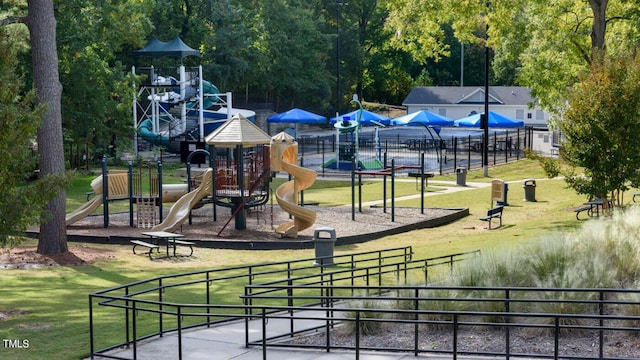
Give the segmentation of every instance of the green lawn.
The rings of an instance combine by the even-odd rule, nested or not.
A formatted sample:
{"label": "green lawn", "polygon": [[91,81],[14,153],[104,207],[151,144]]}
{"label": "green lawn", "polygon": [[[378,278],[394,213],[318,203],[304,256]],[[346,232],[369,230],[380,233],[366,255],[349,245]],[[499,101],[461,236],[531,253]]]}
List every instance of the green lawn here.
{"label": "green lawn", "polygon": [[[0,319],[0,338],[6,339],[29,340],[29,347],[25,349],[0,348],[0,359],[79,359],[89,354],[88,321],[88,294],[94,291],[159,275],[235,265],[265,262],[265,258],[283,260],[313,257],[313,250],[294,250],[272,251],[246,251],[199,249],[194,257],[182,262],[149,261],[145,256],[132,256],[130,246],[73,244],[69,246],[90,246],[113,250],[112,258],[88,265],[25,270],[0,270],[1,295],[0,310],[16,312],[16,316],[7,320]],[[478,249],[484,250],[536,241],[542,234],[581,226],[569,208],[582,203],[585,198],[566,188],[563,180],[546,180],[536,162],[525,160],[519,162],[491,168],[488,179],[482,176],[482,170],[469,172],[467,182],[487,182],[494,178],[512,181],[509,188],[509,204],[503,215],[504,227],[487,232],[485,223],[478,220],[490,205],[490,188],[472,189],[460,192],[426,197],[426,207],[469,207],[471,216],[438,228],[412,231],[360,244],[338,247],[336,253],[348,253],[406,246],[413,246],[417,256],[422,258]],[[305,192],[305,201],[317,201],[323,206],[350,203],[350,181],[325,181],[319,179],[317,185]],[[74,177],[69,193],[69,210],[85,201],[88,185],[95,175]],[[537,178],[536,202],[523,202],[522,179]],[[366,199],[380,199],[383,195],[381,181],[366,181]],[[415,193],[415,182],[398,182],[397,196]],[[455,180],[455,175],[430,179],[431,190],[437,190],[437,180]],[[420,199],[399,202],[398,206],[419,206]],[[632,196],[626,195],[627,204]],[[31,240],[27,244],[34,245],[35,241]]]}

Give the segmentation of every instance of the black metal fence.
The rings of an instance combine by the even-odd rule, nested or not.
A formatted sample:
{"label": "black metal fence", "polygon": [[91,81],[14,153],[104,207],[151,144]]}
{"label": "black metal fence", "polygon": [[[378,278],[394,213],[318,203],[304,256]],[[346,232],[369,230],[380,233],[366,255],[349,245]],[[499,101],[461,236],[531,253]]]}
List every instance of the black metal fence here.
{"label": "black metal fence", "polygon": [[[419,166],[423,155],[425,159],[425,171],[441,174],[452,173],[458,168],[475,169],[482,168],[483,164],[484,136],[481,130],[452,130],[440,132],[441,136],[435,137],[419,128],[410,131],[406,128],[361,132],[356,143],[352,134],[340,134],[330,133],[319,135],[301,135],[297,137],[302,165],[315,170],[322,174],[340,173],[331,164],[335,161],[350,162],[355,155],[362,164],[360,170],[379,169],[390,166],[390,161],[394,158],[396,166]],[[534,128],[527,127],[523,129],[501,130],[490,130],[487,145],[488,155],[487,164],[494,165],[516,161],[523,158],[525,149],[531,149]]]}
{"label": "black metal fence", "polygon": [[[479,287],[401,286],[382,287],[370,286],[286,286],[280,287],[256,285],[253,290],[262,294],[252,296],[253,306],[261,315],[262,327],[267,329],[270,321],[285,320],[295,323],[315,321],[316,326],[301,329],[251,342],[248,346],[277,347],[300,347],[330,351],[341,350],[353,351],[357,360],[361,351],[378,351],[408,353],[417,356],[421,354],[447,354],[456,359],[460,356],[498,356],[506,358],[577,359],[638,359],[637,340],[640,335],[640,315],[636,309],[640,304],[640,290],[540,288]],[[264,295],[275,290],[293,293],[300,291],[308,292],[310,288],[324,294],[314,299],[322,302],[322,306],[302,306],[282,307],[274,313],[275,307],[258,305],[260,301],[283,299],[275,294]],[[300,340],[301,334],[319,333],[316,340]],[[408,334],[408,336],[377,336],[381,334]],[[356,297],[348,293],[360,293]],[[312,301],[308,295],[303,298]]]}

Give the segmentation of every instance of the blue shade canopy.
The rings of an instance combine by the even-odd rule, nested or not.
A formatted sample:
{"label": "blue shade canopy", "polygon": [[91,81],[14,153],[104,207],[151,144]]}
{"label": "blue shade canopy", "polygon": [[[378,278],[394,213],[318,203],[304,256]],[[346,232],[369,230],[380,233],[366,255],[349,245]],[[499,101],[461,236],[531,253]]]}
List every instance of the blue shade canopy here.
{"label": "blue shade canopy", "polygon": [[169,42],[163,42],[154,37],[145,47],[134,52],[133,55],[137,57],[141,57],[160,58],[165,57],[181,59],[187,56],[200,56],[200,51],[191,48],[187,45],[178,37]]}
{"label": "blue shade canopy", "polygon": [[342,121],[346,118],[352,121],[360,120],[360,124],[363,126],[386,126],[390,125],[391,120],[387,117],[382,115],[365,110],[362,110],[362,117],[359,119],[360,115],[360,111],[359,109],[330,119],[332,125],[338,121]]}
{"label": "blue shade canopy", "polygon": [[285,112],[270,116],[267,118],[267,122],[283,123],[306,124],[322,124],[326,123],[326,117],[310,112],[296,108],[294,108]]}
{"label": "blue shade canopy", "polygon": [[391,125],[398,126],[398,125],[421,126],[454,126],[454,120],[425,110],[421,110],[391,120]]}
{"label": "blue shade canopy", "polygon": [[[512,119],[506,116],[490,111],[488,117],[489,127],[494,128],[516,128],[523,127],[525,123],[521,120]],[[454,121],[454,126],[463,127],[471,127],[480,128],[481,124],[481,114],[474,114],[467,117]]]}

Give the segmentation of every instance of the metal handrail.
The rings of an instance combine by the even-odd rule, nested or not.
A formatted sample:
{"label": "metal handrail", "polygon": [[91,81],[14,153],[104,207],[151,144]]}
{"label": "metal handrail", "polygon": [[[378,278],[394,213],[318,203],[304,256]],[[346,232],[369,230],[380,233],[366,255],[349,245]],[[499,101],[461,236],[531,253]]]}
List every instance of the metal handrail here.
{"label": "metal handrail", "polygon": [[[504,356],[508,357],[570,358],[559,353],[559,343],[567,331],[589,331],[597,333],[598,353],[593,359],[608,359],[604,349],[604,335],[624,331],[640,334],[640,316],[635,312],[623,313],[620,309],[640,306],[640,290],[614,289],[575,289],[553,288],[415,286],[406,285],[407,274],[421,273],[426,277],[429,268],[436,266],[452,266],[478,252],[455,254],[427,259],[414,259],[410,247],[340,256],[342,265],[334,267],[303,266],[301,261],[311,262],[316,259],[310,259],[208,270],[158,277],[95,292],[89,295],[91,356],[117,358],[107,352],[122,346],[131,347],[136,359],[139,341],[170,333],[177,333],[179,358],[182,357],[182,332],[187,329],[212,325],[233,320],[258,321],[263,330],[262,339],[250,340],[246,330],[245,346],[259,346],[265,350],[272,347],[295,347],[295,342],[283,343],[281,339],[295,339],[297,334],[320,330],[326,333],[326,343],[314,347],[330,350],[341,349],[354,351],[356,355],[365,350],[452,354],[454,359],[460,354]],[[362,345],[358,329],[365,323],[403,324],[414,327],[414,344],[406,348],[397,346],[375,347]],[[503,352],[470,351],[458,348],[459,332],[477,326],[499,329],[506,335]],[[523,354],[509,344],[511,330],[527,328],[549,331],[553,336],[555,346],[554,355]],[[419,327],[445,326],[450,332],[453,348],[448,350],[422,349],[418,346],[421,335]],[[239,303],[215,303],[230,300],[215,295],[214,285],[245,278],[244,293],[235,298]],[[126,328],[124,340],[117,344],[108,344],[98,350],[96,335],[102,327],[112,325]],[[329,335],[334,327],[352,322],[356,329],[352,346],[331,344]],[[533,306],[549,304],[573,306],[581,313],[560,313],[530,310]],[[266,338],[270,320],[286,319],[292,326]],[[280,275],[287,280],[259,282],[258,278]],[[198,294],[200,303],[186,300],[183,296],[188,293]],[[427,306],[439,303],[453,304],[443,310]],[[313,324],[296,327],[302,320],[312,320]],[[382,275],[397,272],[394,280]],[[405,285],[401,285],[400,274],[404,275]],[[105,326],[101,320],[105,315],[108,319]],[[112,322],[119,315],[124,321]],[[367,301],[369,305],[363,306],[356,303]],[[395,306],[380,306],[386,302]],[[355,284],[362,278],[363,285]]]}
{"label": "metal handrail", "polygon": [[[152,304],[160,309],[174,304],[167,302],[166,291],[172,288],[179,288],[193,285],[204,284],[204,291],[200,290],[205,296],[205,305],[216,307],[211,302],[212,284],[221,281],[237,279],[246,279],[246,284],[252,284],[258,276],[273,276],[281,273],[285,277],[289,277],[298,271],[307,271],[311,269],[323,271],[324,267],[311,266],[318,258],[308,258],[289,261],[270,262],[259,264],[235,266],[217,269],[210,269],[171,275],[159,276],[122,285],[95,292],[89,295],[90,309],[90,343],[91,353],[95,353],[95,327],[93,303],[95,299],[100,306],[119,308],[125,308],[124,322],[125,321],[125,341],[109,348],[128,345],[133,341],[130,335],[131,304]],[[375,261],[381,263],[387,260],[397,258],[410,259],[413,255],[412,247],[408,246],[382,250],[377,250],[358,253],[335,255],[335,265],[356,267],[360,264]],[[149,333],[146,337],[163,334],[174,329],[165,329],[163,311],[158,311],[158,330]],[[151,301],[142,296],[156,296],[157,300]],[[209,321],[212,316],[206,319],[205,324],[210,325],[217,321]],[[188,327],[203,325],[199,323]],[[223,275],[218,277],[212,277],[216,275]],[[194,281],[191,277],[197,277]]]}
{"label": "metal handrail", "polygon": [[[386,346],[376,347],[360,345],[360,334],[356,330],[352,345],[335,345],[330,342],[320,345],[304,344],[305,348],[339,349],[359,352],[367,350],[421,353],[434,353],[458,355],[481,355],[548,358],[570,358],[559,353],[559,341],[566,337],[565,331],[590,331],[598,333],[598,354],[591,357],[582,356],[581,359],[613,359],[604,353],[604,335],[624,331],[640,334],[640,326],[617,324],[625,320],[632,324],[640,324],[640,316],[615,313],[614,309],[623,306],[640,306],[640,301],[618,300],[611,295],[631,294],[640,300],[640,290],[497,287],[396,286],[338,286],[337,288],[350,291],[359,289],[367,293],[371,290],[385,296],[364,296],[336,295],[325,292],[315,298],[322,306],[284,306],[266,305],[254,306],[249,310],[253,315],[239,314],[248,306],[164,303],[162,309],[154,309],[151,305],[160,305],[159,301],[137,299],[133,301],[126,297],[119,297],[120,306],[131,311],[134,331],[132,339],[127,345],[135,347],[137,342],[150,336],[140,336],[135,332],[137,320],[141,312],[160,313],[176,317],[178,324],[185,318],[216,317],[226,319],[231,318],[259,318],[263,329],[268,329],[270,321],[281,319],[292,321],[313,320],[319,325],[293,332],[284,332],[267,338],[264,331],[262,339],[249,342],[246,346],[275,347],[299,347],[300,345],[278,341],[311,330],[323,329],[328,332],[338,323],[354,322],[357,330],[364,323],[397,323],[415,327],[414,344],[410,348]],[[505,333],[504,352],[457,349],[460,331],[466,328],[479,327],[498,328]],[[549,331],[554,338],[554,354],[526,354],[513,349],[508,339],[510,330],[528,328]],[[420,337],[418,327],[432,325],[449,327],[453,348],[441,350],[433,349],[420,349],[418,345]],[[460,309],[456,310],[438,310],[422,309],[420,304],[427,304],[436,301],[445,301],[453,303],[468,303],[470,308],[477,308],[484,303],[496,303],[503,304],[502,310],[488,311]],[[550,302],[561,304],[585,305],[591,312],[575,313],[531,312],[524,311],[533,304]],[[373,307],[352,306],[351,301],[375,300],[372,304],[386,302],[396,303],[403,302],[414,304],[414,309],[400,309],[381,306]],[[458,297],[424,296],[424,291],[446,291],[477,294],[473,297]],[[569,293],[583,295],[583,299],[561,297]],[[523,309],[513,310],[511,306],[518,303],[527,304]],[[188,327],[177,326],[173,331],[180,332]],[[101,357],[106,350],[91,353]],[[319,312],[324,315],[309,316],[314,312]],[[307,288],[310,286],[292,286],[292,288]],[[231,315],[229,310],[236,310],[238,314]],[[580,325],[576,320],[589,321]],[[401,296],[392,296],[401,292],[406,292]],[[332,310],[326,313],[328,305]],[[538,321],[547,319],[545,324]],[[499,298],[495,293],[503,293]]]}

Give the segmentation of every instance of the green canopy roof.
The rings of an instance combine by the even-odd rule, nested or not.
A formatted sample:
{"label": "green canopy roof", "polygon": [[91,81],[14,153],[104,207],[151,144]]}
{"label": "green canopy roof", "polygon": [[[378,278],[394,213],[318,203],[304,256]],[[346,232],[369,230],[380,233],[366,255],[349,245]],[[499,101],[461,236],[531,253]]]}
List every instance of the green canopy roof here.
{"label": "green canopy roof", "polygon": [[187,56],[200,56],[200,51],[193,49],[187,45],[178,37],[169,42],[164,42],[154,37],[145,47],[134,52],[133,55],[137,57],[143,57],[160,58],[165,57],[181,59]]}

